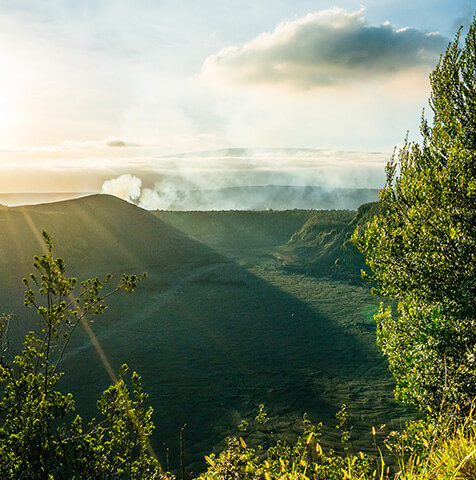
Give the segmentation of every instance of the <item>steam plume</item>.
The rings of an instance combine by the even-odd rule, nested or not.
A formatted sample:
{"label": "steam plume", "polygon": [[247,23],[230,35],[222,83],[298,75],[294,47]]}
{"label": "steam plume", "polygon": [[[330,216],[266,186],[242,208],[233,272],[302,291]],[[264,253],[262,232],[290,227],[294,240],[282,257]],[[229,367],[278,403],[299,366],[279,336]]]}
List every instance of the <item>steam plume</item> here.
{"label": "steam plume", "polygon": [[139,198],[141,194],[142,180],[139,178],[130,174],[123,174],[116,178],[105,181],[102,187],[101,193],[113,195],[123,199],[129,202],[133,203]]}

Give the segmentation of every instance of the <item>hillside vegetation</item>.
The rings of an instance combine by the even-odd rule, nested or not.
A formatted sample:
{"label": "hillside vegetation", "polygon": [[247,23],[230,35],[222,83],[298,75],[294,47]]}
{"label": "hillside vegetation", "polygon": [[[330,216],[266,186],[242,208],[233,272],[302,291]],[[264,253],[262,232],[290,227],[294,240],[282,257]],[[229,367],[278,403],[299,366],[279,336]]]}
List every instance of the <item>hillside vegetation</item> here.
{"label": "hillside vegetation", "polygon": [[314,212],[306,221],[300,230],[296,231],[287,243],[277,249],[277,255],[286,267],[303,271],[311,275],[333,275],[342,279],[347,278],[359,281],[360,277],[360,269],[364,267],[365,263],[364,257],[357,249],[353,243],[351,237],[358,225],[365,225],[377,211],[377,203],[361,205],[357,212],[347,211],[340,211]]}

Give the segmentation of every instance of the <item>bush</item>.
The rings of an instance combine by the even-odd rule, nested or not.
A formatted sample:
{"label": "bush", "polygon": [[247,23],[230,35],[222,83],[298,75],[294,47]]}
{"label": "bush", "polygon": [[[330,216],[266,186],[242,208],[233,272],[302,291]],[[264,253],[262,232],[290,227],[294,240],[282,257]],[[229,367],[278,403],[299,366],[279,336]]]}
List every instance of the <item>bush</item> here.
{"label": "bush", "polygon": [[476,228],[476,19],[469,30],[464,45],[460,45],[460,35],[451,43],[430,77],[432,89],[430,103],[434,118],[431,127],[426,119],[422,119],[421,130],[423,140],[421,144],[406,142],[387,165],[387,181],[379,196],[380,213],[364,227],[358,228],[353,237],[357,246],[366,256],[371,272],[367,277],[376,283],[375,294],[399,300],[397,312],[381,308],[376,317],[378,343],[397,381],[396,398],[435,416],[443,409],[460,409],[461,417],[467,414],[476,393]]}
{"label": "bush", "polygon": [[53,257],[51,238],[44,232],[45,255],[35,257],[34,266],[38,273],[25,280],[25,305],[36,309],[44,325],[38,337],[31,331],[26,337],[22,352],[9,361],[8,338],[9,316],[3,315],[0,319],[0,436],[0,479],[102,479],[106,478],[143,479],[159,478],[160,466],[148,447],[153,427],[151,420],[152,409],[144,405],[147,395],[142,391],[140,377],[134,372],[131,377],[132,396],[127,388],[125,377],[127,366],[123,366],[115,383],[106,390],[98,402],[100,417],[85,426],[80,416],[73,418],[74,402],[71,394],[64,395],[55,388],[62,373],[60,369],[61,360],[71,337],[79,324],[87,321],[87,315],[99,315],[106,308],[104,298],[119,290],[132,291],[139,279],[134,275],[124,275],[118,285],[104,293],[104,289],[111,280],[110,274],[103,280],[92,278],[77,285],[76,279],[66,277],[63,260]]}

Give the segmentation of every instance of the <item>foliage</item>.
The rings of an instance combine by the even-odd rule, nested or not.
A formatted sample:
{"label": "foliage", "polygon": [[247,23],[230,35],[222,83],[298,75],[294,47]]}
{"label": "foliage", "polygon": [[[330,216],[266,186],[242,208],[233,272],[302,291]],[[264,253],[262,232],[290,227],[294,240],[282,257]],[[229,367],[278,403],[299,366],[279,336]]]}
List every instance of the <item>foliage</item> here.
{"label": "foliage", "polygon": [[400,434],[397,442],[394,436],[392,448],[398,443],[400,450],[398,455],[400,469],[395,479],[402,480],[473,480],[476,476],[476,425],[472,409],[464,422],[455,422],[455,418],[448,415],[439,418],[437,423],[425,420],[410,423],[404,431]]}
{"label": "foliage", "polygon": [[11,317],[3,315],[0,320],[0,477],[5,479],[118,478],[137,479],[158,478],[160,466],[148,450],[149,441],[153,428],[151,420],[152,409],[144,405],[147,395],[142,391],[140,377],[134,372],[131,377],[132,396],[125,381],[126,366],[122,367],[117,381],[104,392],[98,404],[101,417],[84,426],[80,416],[73,418],[74,402],[71,394],[64,395],[55,388],[62,373],[59,366],[69,341],[79,323],[85,322],[88,314],[99,315],[106,309],[105,298],[119,290],[132,291],[139,279],[134,275],[124,275],[117,286],[104,293],[104,289],[111,279],[110,274],[103,280],[92,278],[77,285],[76,279],[65,277],[65,265],[59,257],[54,259],[51,238],[43,232],[46,249],[44,255],[35,257],[34,266],[38,273],[25,280],[25,305],[36,309],[42,321],[43,327],[38,337],[31,331],[26,337],[22,352],[11,361],[8,357],[8,328]]}
{"label": "foliage", "polygon": [[348,449],[348,444],[351,440],[351,431],[353,427],[350,424],[350,417],[345,404],[343,404],[340,410],[336,413],[336,418],[338,421],[338,425],[335,426],[339,431],[341,435],[341,442],[344,446],[346,452]]}
{"label": "foliage", "polygon": [[460,44],[460,33],[448,48],[430,77],[432,90],[430,102],[433,113],[432,126],[424,117],[421,126],[423,141],[419,144],[406,141],[401,149],[395,152],[387,168],[387,181],[379,197],[380,211],[364,228],[357,228],[353,238],[358,247],[365,255],[373,273],[367,277],[376,282],[375,294],[398,299],[398,314],[382,307],[376,316],[378,343],[397,381],[396,398],[436,417],[444,406],[461,409],[461,416],[467,412],[476,393],[476,320],[474,316],[476,303],[476,210],[476,19],[469,30],[464,45]]}
{"label": "foliage", "polygon": [[[293,442],[286,440],[279,439],[265,451],[260,446],[256,449],[249,447],[243,437],[231,437],[226,440],[226,448],[218,455],[212,454],[206,458],[209,467],[207,471],[200,476],[197,480],[292,480],[297,479],[320,480],[329,480],[356,479],[364,480],[372,478],[374,474],[371,468],[371,461],[367,455],[361,452],[355,455],[350,453],[346,447],[344,455],[340,455],[331,450],[325,454],[319,441],[321,424],[315,425],[304,416],[303,423],[303,433]],[[349,419],[344,405],[337,415],[344,445],[349,439]],[[259,405],[259,415],[254,420],[260,424],[260,414],[264,414],[263,405]]]}
{"label": "foliage", "polygon": [[408,423],[402,432],[393,432],[385,443],[395,456],[399,471],[394,472],[387,466],[382,453],[376,442],[376,429],[372,428],[373,441],[378,460],[373,460],[360,451],[356,454],[350,452],[348,446],[351,427],[345,404],[336,415],[344,449],[343,455],[330,450],[326,454],[321,445],[321,424],[314,425],[304,416],[303,433],[293,443],[286,440],[279,440],[272,446],[265,450],[260,447],[256,449],[249,447],[243,437],[231,437],[226,440],[226,448],[218,455],[212,454],[206,458],[209,468],[196,480],[372,480],[474,480],[476,476],[476,422],[471,412],[462,424],[450,416],[440,417],[436,423],[428,420],[421,420]]}

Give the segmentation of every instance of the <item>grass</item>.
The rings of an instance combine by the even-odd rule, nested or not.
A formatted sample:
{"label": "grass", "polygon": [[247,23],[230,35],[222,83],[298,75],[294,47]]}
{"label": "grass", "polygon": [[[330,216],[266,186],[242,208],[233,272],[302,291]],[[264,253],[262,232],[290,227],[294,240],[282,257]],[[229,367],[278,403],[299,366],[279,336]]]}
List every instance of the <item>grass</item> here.
{"label": "grass", "polygon": [[[411,455],[409,459],[401,464],[401,467],[396,479],[401,480],[472,480],[476,479],[476,440],[475,435],[476,431],[474,423],[468,421],[465,425],[458,427],[454,433],[448,437],[436,438],[434,443],[430,446],[427,457],[422,460],[420,456],[416,454]],[[473,423],[469,428],[468,423]]]}
{"label": "grass", "polygon": [[[433,436],[425,450],[405,455],[407,448],[401,450],[399,461],[399,468],[392,470],[386,463],[383,452],[377,444],[375,428],[372,427],[373,443],[377,456],[373,459],[362,451],[351,453],[349,436],[350,430],[340,430],[344,453],[338,454],[332,450],[324,451],[321,441],[320,425],[313,425],[305,419],[303,433],[293,444],[280,441],[266,450],[250,448],[242,436],[228,438],[226,448],[218,454],[212,454],[206,457],[208,470],[195,479],[198,480],[399,480],[476,480],[476,430],[471,414],[465,424],[455,428],[451,434]],[[424,437],[431,431],[435,432],[434,425],[424,422],[418,422],[420,432],[412,427],[413,440],[417,440],[418,432]]]}

